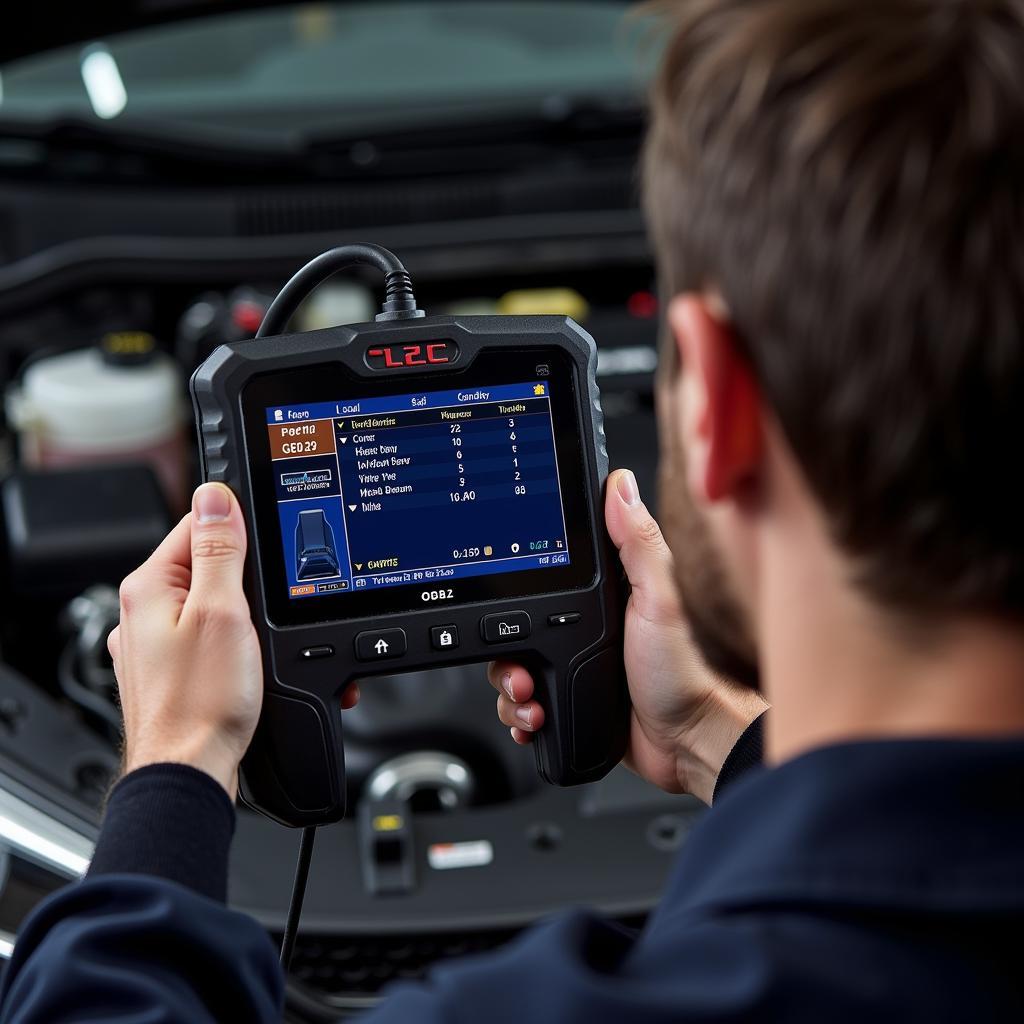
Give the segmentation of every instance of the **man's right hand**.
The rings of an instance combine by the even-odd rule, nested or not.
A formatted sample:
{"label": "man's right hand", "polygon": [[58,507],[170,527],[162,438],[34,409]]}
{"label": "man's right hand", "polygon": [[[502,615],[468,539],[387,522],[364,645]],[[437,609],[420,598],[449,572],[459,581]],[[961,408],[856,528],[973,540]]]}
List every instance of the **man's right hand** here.
{"label": "man's right hand", "polygon": [[[606,523],[632,588],[625,615],[625,663],[632,704],[630,738],[625,764],[650,782],[669,792],[691,793],[710,804],[721,767],[741,734],[768,706],[758,694],[714,673],[705,665],[691,637],[674,582],[672,556],[655,521],[640,498],[635,478],[629,470],[619,470],[609,477],[606,501]],[[528,743],[543,723],[544,711],[533,697],[534,682],[525,668],[509,662],[493,662],[487,676],[498,691],[498,715],[517,743]]]}

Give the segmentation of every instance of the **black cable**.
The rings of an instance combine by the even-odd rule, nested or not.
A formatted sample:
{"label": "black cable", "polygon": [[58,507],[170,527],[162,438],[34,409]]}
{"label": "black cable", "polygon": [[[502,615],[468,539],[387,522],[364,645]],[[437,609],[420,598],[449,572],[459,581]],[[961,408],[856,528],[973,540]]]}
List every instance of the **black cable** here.
{"label": "black cable", "polygon": [[280,952],[280,963],[284,973],[288,972],[294,949],[312,855],[316,832],[316,826],[303,828],[301,838],[293,886]]}
{"label": "black cable", "polygon": [[[282,334],[302,302],[317,286],[337,272],[349,266],[363,264],[374,266],[385,275],[385,300],[376,320],[394,320],[423,317],[425,313],[417,308],[410,276],[399,259],[387,249],[371,243],[355,243],[334,248],[313,259],[297,272],[283,287],[269,307],[256,334],[256,339]],[[281,945],[280,962],[284,972],[288,972],[295,944],[312,854],[316,830],[316,826],[303,829],[287,918]]]}
{"label": "black cable", "polygon": [[424,316],[424,311],[417,309],[410,276],[399,259],[387,249],[371,243],[353,243],[332,249],[311,260],[285,284],[267,311],[255,338],[282,334],[301,303],[317,286],[337,272],[349,266],[363,264],[374,266],[384,274],[386,297],[377,320],[405,319]]}

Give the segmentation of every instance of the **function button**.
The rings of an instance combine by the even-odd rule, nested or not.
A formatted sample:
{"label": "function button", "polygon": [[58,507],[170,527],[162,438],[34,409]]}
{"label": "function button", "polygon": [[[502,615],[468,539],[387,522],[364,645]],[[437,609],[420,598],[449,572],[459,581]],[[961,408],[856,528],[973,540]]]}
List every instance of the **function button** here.
{"label": "function button", "polygon": [[447,625],[435,626],[430,629],[430,638],[432,647],[436,650],[443,651],[459,647],[459,635],[457,625]]}
{"label": "function button", "polygon": [[548,616],[548,624],[551,626],[557,626],[575,624],[581,620],[581,613],[577,612],[568,612],[566,613],[556,614]]}
{"label": "function button", "polygon": [[401,657],[407,650],[406,634],[403,629],[395,629],[373,630],[358,633],[355,639],[355,652],[358,659],[364,661],[371,661]]}
{"label": "function button", "polygon": [[334,646],[328,644],[313,646],[300,650],[300,657],[306,660],[310,660],[326,658],[333,656],[335,652]]}
{"label": "function button", "polygon": [[492,644],[511,643],[524,640],[530,636],[531,630],[531,621],[529,615],[524,611],[511,611],[486,615],[481,620],[481,632],[486,642]]}

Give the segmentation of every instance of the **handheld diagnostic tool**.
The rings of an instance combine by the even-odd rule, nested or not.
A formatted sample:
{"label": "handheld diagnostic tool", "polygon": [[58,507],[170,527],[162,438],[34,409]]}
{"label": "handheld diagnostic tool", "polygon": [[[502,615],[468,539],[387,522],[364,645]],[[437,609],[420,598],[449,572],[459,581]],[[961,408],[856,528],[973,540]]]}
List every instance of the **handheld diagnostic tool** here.
{"label": "handheld diagnostic tool", "polygon": [[[205,479],[225,482],[240,497],[250,536],[247,588],[264,658],[265,700],[256,736],[241,768],[245,802],[283,824],[306,827],[338,820],[346,811],[340,694],[354,679],[502,658],[523,663],[536,679],[546,722],[534,740],[539,771],[550,783],[570,785],[600,778],[619,762],[626,744],[628,700],[622,664],[622,599],[618,562],[605,533],[601,495],[608,469],[592,339],[570,318],[550,316],[425,316],[415,305],[408,275],[393,255],[375,246],[346,246],[318,258],[291,281],[271,307],[256,339],[220,347],[193,375],[192,388]],[[281,334],[300,299],[329,274],[352,262],[370,262],[384,271],[389,296],[377,321],[300,334]]]}

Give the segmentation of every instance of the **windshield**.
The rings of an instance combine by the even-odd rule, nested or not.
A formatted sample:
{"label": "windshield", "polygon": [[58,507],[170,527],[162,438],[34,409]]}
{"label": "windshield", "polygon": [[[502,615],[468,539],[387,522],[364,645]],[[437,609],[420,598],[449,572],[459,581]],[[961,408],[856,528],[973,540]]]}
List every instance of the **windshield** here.
{"label": "windshield", "polygon": [[247,11],[140,30],[28,57],[0,68],[0,118],[49,122],[67,116],[152,125],[280,133],[345,132],[365,128],[409,127],[488,114],[573,107],[581,102],[636,103],[646,78],[651,54],[645,54],[640,26],[625,3],[516,0],[509,2],[374,2],[320,3]]}

